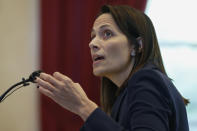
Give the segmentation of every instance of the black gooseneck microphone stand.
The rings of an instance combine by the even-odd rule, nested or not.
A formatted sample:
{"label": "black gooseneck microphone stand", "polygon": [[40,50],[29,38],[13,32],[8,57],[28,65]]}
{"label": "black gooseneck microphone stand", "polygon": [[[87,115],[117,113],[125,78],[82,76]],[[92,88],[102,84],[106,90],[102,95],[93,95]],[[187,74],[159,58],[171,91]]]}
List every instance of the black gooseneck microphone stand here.
{"label": "black gooseneck microphone stand", "polygon": [[29,78],[28,79],[22,78],[22,81],[15,84],[5,91],[0,97],[0,104],[7,96],[6,95],[12,90],[18,86],[22,84],[24,84],[20,87],[28,86],[30,83],[28,82],[36,83],[33,81],[37,78],[35,77],[39,77],[41,72],[43,72],[39,70],[34,72],[29,76]]}

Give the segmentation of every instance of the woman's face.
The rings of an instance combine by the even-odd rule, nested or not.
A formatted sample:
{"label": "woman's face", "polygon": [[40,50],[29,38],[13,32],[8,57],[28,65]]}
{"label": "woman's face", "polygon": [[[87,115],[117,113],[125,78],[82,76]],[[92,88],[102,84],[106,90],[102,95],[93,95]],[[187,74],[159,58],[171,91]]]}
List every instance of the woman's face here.
{"label": "woman's face", "polygon": [[91,34],[91,41],[89,44],[93,61],[93,71],[94,75],[103,77],[103,76],[107,77],[113,75],[118,74],[125,70],[129,64],[131,60],[130,57],[131,47],[126,36],[123,34],[115,22],[113,18],[110,13],[106,13],[101,15],[95,20]]}

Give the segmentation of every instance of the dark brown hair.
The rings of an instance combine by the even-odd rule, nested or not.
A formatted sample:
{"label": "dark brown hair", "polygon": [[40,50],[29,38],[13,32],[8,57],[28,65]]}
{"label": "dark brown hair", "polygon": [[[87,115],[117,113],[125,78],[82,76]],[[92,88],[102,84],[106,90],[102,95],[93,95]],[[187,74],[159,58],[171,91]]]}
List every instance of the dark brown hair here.
{"label": "dark brown hair", "polygon": [[[164,67],[159,47],[158,42],[153,24],[152,23],[148,16],[142,12],[130,7],[131,6],[121,5],[115,6],[109,5],[105,5],[101,8],[100,12],[97,17],[105,13],[110,13],[118,26],[122,32],[126,35],[130,43],[134,44],[135,49],[136,51],[135,62],[132,70],[129,76],[122,86],[119,89],[112,81],[105,77],[102,77],[101,94],[101,106],[105,112],[109,114],[111,113],[111,109],[117,96],[118,96],[120,91],[125,87],[124,85],[127,81],[132,75],[133,73],[137,71],[145,65],[145,64],[150,63],[154,64],[160,71],[166,75],[167,75]],[[139,52],[139,45],[136,39],[136,38],[141,37],[143,42],[142,41],[143,45],[142,51]],[[189,101],[188,100],[183,98],[186,105]]]}

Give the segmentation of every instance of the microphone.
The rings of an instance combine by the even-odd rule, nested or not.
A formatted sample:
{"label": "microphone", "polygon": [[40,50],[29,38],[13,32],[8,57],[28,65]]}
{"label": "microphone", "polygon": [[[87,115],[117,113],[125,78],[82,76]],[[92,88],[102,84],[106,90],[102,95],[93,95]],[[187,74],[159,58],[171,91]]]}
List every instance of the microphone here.
{"label": "microphone", "polygon": [[[29,77],[28,79],[22,78],[22,81],[15,84],[5,91],[0,97],[0,103],[6,98],[13,93],[13,92],[22,87],[30,85],[29,81],[30,82],[35,83],[34,80],[35,82],[36,77],[39,77],[41,72],[43,71],[39,70],[38,71],[34,71]],[[9,94],[8,93],[12,90],[14,89],[15,88],[17,89],[15,90]],[[20,85],[23,84],[21,87],[17,88],[16,87]]]}
{"label": "microphone", "polygon": [[35,71],[30,75],[28,80],[26,81],[34,83],[36,83],[33,81],[37,78],[35,77],[39,77],[41,72],[43,71],[39,70],[37,71]]}

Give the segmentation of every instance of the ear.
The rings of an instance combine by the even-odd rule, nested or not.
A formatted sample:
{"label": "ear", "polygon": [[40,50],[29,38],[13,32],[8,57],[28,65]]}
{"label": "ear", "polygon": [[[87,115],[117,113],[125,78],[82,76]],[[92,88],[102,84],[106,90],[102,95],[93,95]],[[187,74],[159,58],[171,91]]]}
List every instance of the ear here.
{"label": "ear", "polygon": [[143,48],[143,41],[142,37],[137,37],[136,39],[139,45],[139,50],[137,51],[141,52]]}

